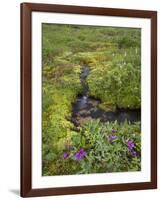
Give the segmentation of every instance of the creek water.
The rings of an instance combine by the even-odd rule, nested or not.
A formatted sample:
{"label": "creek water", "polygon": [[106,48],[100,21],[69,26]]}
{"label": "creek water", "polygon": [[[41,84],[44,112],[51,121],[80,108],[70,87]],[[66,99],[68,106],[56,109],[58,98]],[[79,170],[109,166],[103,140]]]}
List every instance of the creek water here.
{"label": "creek water", "polygon": [[99,108],[98,105],[102,102],[99,100],[89,96],[89,89],[87,81],[87,78],[90,72],[90,70],[88,66],[86,65],[82,67],[82,71],[80,77],[81,82],[83,89],[82,95],[77,97],[77,98],[74,104],[73,104],[71,121],[76,125],[74,126],[81,126],[91,119],[100,119],[101,122],[113,121],[117,120],[119,122],[123,122],[126,120],[132,123],[138,121],[140,121],[141,117],[141,113],[140,109],[133,109],[135,110],[127,109],[123,109],[117,108],[115,112],[109,111],[107,112]]}

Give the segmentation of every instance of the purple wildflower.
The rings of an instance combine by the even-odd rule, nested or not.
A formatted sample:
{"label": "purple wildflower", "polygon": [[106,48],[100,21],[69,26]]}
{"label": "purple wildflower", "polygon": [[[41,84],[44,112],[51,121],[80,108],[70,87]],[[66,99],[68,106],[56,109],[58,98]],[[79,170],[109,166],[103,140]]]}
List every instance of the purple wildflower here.
{"label": "purple wildflower", "polygon": [[133,149],[135,146],[134,142],[132,142],[134,141],[129,139],[127,143],[127,144],[129,151],[133,150]]}
{"label": "purple wildflower", "polygon": [[69,157],[70,153],[66,152],[63,154],[63,158],[66,159]]}
{"label": "purple wildflower", "polygon": [[133,157],[136,157],[137,155],[136,151],[134,150],[135,146],[135,142],[134,144],[133,140],[128,140],[127,144],[128,148],[128,149],[130,153]]}
{"label": "purple wildflower", "polygon": [[112,133],[116,133],[117,131],[113,129],[112,128]]}
{"label": "purple wildflower", "polygon": [[82,147],[75,155],[76,160],[80,160],[84,157],[86,156],[86,152]]}
{"label": "purple wildflower", "polygon": [[111,143],[118,138],[117,137],[116,135],[110,135],[109,138],[109,142]]}

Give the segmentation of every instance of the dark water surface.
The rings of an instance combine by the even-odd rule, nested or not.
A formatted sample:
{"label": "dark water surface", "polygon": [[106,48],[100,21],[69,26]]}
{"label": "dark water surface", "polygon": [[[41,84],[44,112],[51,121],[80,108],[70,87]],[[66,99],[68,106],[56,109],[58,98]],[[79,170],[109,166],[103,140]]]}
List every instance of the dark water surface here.
{"label": "dark water surface", "polygon": [[77,126],[81,126],[82,125],[87,121],[91,119],[100,119],[100,121],[105,122],[109,121],[113,121],[117,120],[119,122],[123,122],[126,120],[131,122],[131,123],[142,120],[141,119],[141,113],[140,109],[130,110],[132,109],[116,109],[116,111],[115,112],[109,111],[107,112],[99,108],[98,105],[100,104],[100,100],[89,97],[89,90],[88,85],[86,80],[88,75],[89,75],[90,71],[88,66],[83,66],[82,71],[80,77],[83,88],[82,96],[79,96],[76,101],[73,105],[72,113],[72,117],[71,119],[73,123]]}

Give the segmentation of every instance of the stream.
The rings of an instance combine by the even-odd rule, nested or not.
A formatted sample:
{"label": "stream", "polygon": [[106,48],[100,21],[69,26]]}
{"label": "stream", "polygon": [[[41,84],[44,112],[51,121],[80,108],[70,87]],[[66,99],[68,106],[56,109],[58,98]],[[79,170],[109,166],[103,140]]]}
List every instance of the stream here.
{"label": "stream", "polygon": [[81,83],[83,87],[83,91],[81,96],[78,96],[75,103],[73,104],[71,121],[73,122],[76,127],[81,126],[85,124],[88,121],[92,119],[100,119],[101,122],[113,121],[117,120],[120,124],[120,122],[124,122],[126,120],[132,123],[138,121],[140,121],[141,117],[141,113],[140,109],[123,109],[117,108],[115,112],[109,111],[107,112],[99,108],[98,105],[102,102],[99,100],[89,96],[89,89],[88,84],[86,80],[88,75],[89,75],[90,71],[89,67],[86,65],[85,64],[82,68],[82,71],[80,77]]}

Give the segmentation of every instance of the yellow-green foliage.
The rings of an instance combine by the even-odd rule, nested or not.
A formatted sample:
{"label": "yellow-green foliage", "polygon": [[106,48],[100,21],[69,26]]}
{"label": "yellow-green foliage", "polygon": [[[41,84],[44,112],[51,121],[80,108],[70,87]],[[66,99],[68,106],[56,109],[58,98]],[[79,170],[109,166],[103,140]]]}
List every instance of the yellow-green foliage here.
{"label": "yellow-green foliage", "polygon": [[[141,90],[140,85],[141,85],[140,66],[140,57],[135,52],[135,50],[131,50],[127,51],[127,56],[118,50],[117,55],[116,53],[112,55],[105,53],[100,52],[96,53],[87,53],[87,55],[83,57],[91,69],[90,74],[88,77],[88,82],[90,93],[90,95],[101,99],[102,103],[100,105],[101,108],[107,111],[109,110],[113,110],[117,107],[124,108],[129,108],[133,109],[136,108],[140,108],[141,102],[140,94]],[[131,57],[130,61],[127,57]]]}
{"label": "yellow-green foliage", "polygon": [[65,148],[65,144],[70,143],[72,132],[73,125],[70,121],[72,105],[72,102],[74,102],[77,96],[81,91],[81,86],[79,77],[80,73],[80,66],[73,66],[72,68],[66,69],[66,68],[61,71],[58,67],[54,68],[50,68],[49,73],[48,71],[49,67],[44,66],[44,70],[45,76],[44,74],[43,89],[43,160],[44,172],[43,170],[44,175],[49,175],[56,172],[52,171],[56,168],[53,168],[53,161],[61,158],[63,149]]}

